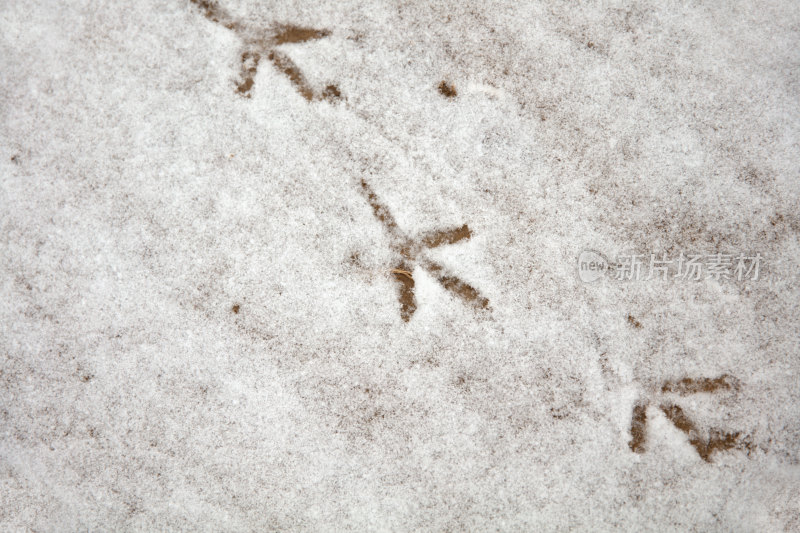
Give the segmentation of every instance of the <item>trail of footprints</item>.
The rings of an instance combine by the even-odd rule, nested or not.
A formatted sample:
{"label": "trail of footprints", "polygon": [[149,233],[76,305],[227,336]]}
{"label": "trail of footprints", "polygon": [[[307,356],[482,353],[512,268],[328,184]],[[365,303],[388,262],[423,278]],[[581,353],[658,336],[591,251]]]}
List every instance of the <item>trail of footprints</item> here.
{"label": "trail of footprints", "polygon": [[658,394],[635,405],[633,409],[630,432],[632,437],[628,444],[632,451],[640,454],[646,452],[647,428],[647,410],[649,405],[656,403],[669,421],[687,436],[689,442],[704,461],[711,462],[711,457],[715,453],[732,449],[743,449],[750,452],[752,445],[747,438],[742,438],[741,432],[730,433],[717,429],[703,430],[688,416],[680,406],[670,400],[671,395],[686,396],[699,393],[717,393],[721,391],[738,391],[740,384],[736,378],[727,374],[714,378],[685,378],[675,381],[665,381]]}
{"label": "trail of footprints", "polygon": [[244,44],[244,50],[241,55],[241,64],[240,79],[235,91],[246,98],[250,97],[258,67],[262,59],[267,58],[276,69],[286,75],[296,90],[308,101],[321,100],[335,100],[341,97],[339,89],[334,85],[329,85],[320,92],[316,92],[309,84],[298,67],[289,56],[279,50],[278,46],[289,43],[301,43],[326,37],[331,33],[324,29],[320,30],[289,25],[276,25],[270,28],[258,28],[236,19],[216,2],[211,0],[189,0],[199,8],[207,19],[232,31],[241,38]]}
{"label": "trail of footprints", "polygon": [[[470,239],[472,233],[466,224],[460,227],[432,232],[417,240],[412,240],[402,232],[387,207],[383,205],[366,181],[360,180],[361,190],[376,217],[391,238],[391,247],[400,260],[391,271],[397,284],[401,318],[407,323],[417,310],[413,272],[415,266],[419,266],[430,274],[447,290],[467,304],[477,309],[489,309],[489,301],[476,289],[456,276],[447,274],[443,267],[425,256],[426,250]],[[246,98],[250,97],[258,67],[262,59],[267,58],[277,70],[286,75],[298,93],[308,101],[323,100],[331,101],[342,97],[336,85],[328,85],[323,91],[315,92],[291,58],[277,48],[283,44],[305,42],[326,37],[330,34],[329,30],[308,28],[289,25],[276,25],[270,28],[257,28],[234,18],[213,0],[189,0],[201,10],[206,18],[236,33],[244,43],[241,59],[240,79],[235,91]],[[658,393],[634,405],[631,419],[629,448],[640,455],[646,451],[647,437],[647,408],[655,402],[669,421],[687,436],[689,442],[704,461],[711,462],[712,454],[731,449],[744,449],[749,453],[755,446],[739,432],[730,433],[717,429],[703,430],[669,397],[739,390],[739,380],[727,374],[714,378],[685,378],[675,381],[665,381]],[[443,81],[438,88],[440,93],[449,98],[456,97],[456,89]],[[632,326],[641,327],[636,320],[629,316]],[[234,305],[233,312],[238,313],[240,305]]]}
{"label": "trail of footprints", "polygon": [[[258,28],[236,19],[216,2],[212,0],[189,0],[199,8],[207,19],[232,31],[244,42],[244,50],[241,55],[241,73],[236,92],[245,97],[250,97],[259,64],[265,56],[280,72],[286,75],[294,87],[307,101],[324,100],[335,100],[341,97],[339,89],[334,85],[329,85],[320,92],[315,92],[292,59],[278,49],[281,44],[300,43],[329,36],[330,31],[287,25],[276,25],[270,28]],[[424,256],[425,250],[469,239],[472,233],[466,224],[460,227],[431,233],[418,241],[412,240],[401,232],[387,207],[381,204],[375,194],[366,182],[361,180],[362,191],[378,219],[392,238],[392,247],[401,259],[396,267],[391,269],[398,284],[402,319],[407,323],[416,311],[415,282],[413,275],[414,266],[418,265],[428,272],[446,289],[467,303],[477,308],[488,309],[489,301],[479,291],[459,278],[448,274],[442,266]],[[449,99],[457,95],[454,87],[442,81],[438,90]]]}

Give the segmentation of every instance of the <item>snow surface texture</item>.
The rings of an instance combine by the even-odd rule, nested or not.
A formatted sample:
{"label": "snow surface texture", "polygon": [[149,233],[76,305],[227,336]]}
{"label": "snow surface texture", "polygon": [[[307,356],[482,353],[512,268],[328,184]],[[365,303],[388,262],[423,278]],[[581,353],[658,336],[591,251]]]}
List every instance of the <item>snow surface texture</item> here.
{"label": "snow surface texture", "polygon": [[[800,3],[791,0],[752,2],[571,2],[452,1],[443,3],[265,2],[252,0],[6,1],[0,6],[2,271],[0,523],[1,530],[412,531],[630,530],[773,531],[800,529],[800,330],[798,278],[800,218]],[[767,260],[759,280],[580,281],[576,259],[585,248],[608,254],[759,253]]]}

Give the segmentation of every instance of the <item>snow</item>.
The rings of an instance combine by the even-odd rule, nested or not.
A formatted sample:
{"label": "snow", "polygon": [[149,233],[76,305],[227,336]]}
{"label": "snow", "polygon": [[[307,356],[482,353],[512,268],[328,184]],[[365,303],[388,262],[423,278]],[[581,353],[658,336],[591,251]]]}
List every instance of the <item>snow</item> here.
{"label": "snow", "polygon": [[[679,2],[506,2],[386,3],[147,0],[127,5],[82,0],[61,4],[41,0],[0,6],[0,202],[2,278],[0,396],[0,530],[379,530],[644,530],[765,531],[800,529],[799,314],[800,113],[798,109],[800,5],[783,0],[744,5]],[[577,259],[587,249],[613,259],[626,254],[761,253],[767,262],[759,280],[580,280]],[[711,379],[733,375],[738,385],[691,393],[665,391],[665,382]],[[465,226],[470,232],[403,257],[402,246]],[[241,57],[249,45],[262,54],[249,91],[243,93]],[[693,439],[710,439],[715,430],[737,438],[703,458]],[[401,309],[402,265],[413,279],[414,310],[406,316]],[[642,448],[631,446],[635,405],[646,405]],[[314,36],[278,44],[285,28],[318,30]],[[695,428],[684,430],[670,406],[678,406]]]}

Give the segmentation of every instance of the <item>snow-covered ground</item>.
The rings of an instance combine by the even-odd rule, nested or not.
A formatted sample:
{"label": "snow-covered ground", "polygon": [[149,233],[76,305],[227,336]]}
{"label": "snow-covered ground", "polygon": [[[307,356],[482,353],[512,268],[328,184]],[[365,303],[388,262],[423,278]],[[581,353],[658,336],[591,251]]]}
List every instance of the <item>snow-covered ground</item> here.
{"label": "snow-covered ground", "polygon": [[265,2],[252,0],[6,1],[0,5],[0,194],[2,293],[0,312],[0,528],[4,531],[537,531],[780,531],[800,528],[800,3],[788,0],[752,2],[634,1]]}

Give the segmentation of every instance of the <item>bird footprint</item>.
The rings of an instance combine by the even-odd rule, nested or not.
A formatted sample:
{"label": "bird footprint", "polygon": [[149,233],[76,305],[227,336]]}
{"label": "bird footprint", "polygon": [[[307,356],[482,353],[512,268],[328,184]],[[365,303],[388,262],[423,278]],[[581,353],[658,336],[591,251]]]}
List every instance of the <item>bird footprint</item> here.
{"label": "bird footprint", "polygon": [[315,92],[302,73],[300,69],[288,55],[279,49],[282,44],[300,43],[323,38],[330,35],[330,31],[290,25],[280,24],[267,28],[256,27],[234,17],[216,2],[209,0],[189,0],[199,8],[207,19],[232,31],[243,40],[244,48],[241,57],[240,79],[235,91],[246,98],[250,97],[260,62],[265,58],[269,60],[277,70],[286,75],[296,90],[308,101],[321,100],[334,101],[342,96],[336,85],[329,85],[319,92]]}
{"label": "bird footprint", "polygon": [[657,394],[645,401],[641,401],[634,406],[632,416],[629,446],[633,452],[642,454],[646,451],[647,426],[647,407],[655,402],[669,421],[686,435],[690,443],[704,461],[711,462],[711,457],[714,453],[740,447],[740,432],[729,433],[718,429],[702,430],[684,411],[680,406],[669,399],[671,395],[685,396],[700,393],[715,393],[726,390],[738,391],[740,384],[735,377],[725,374],[715,378],[685,378],[675,381],[665,381]]}
{"label": "bird footprint", "polygon": [[417,240],[410,239],[400,229],[387,207],[380,202],[376,194],[366,182],[362,179],[361,188],[376,217],[382,224],[392,240],[391,247],[399,258],[399,263],[391,270],[399,286],[399,299],[401,307],[401,318],[406,322],[410,320],[417,308],[415,296],[415,281],[413,275],[414,266],[418,265],[434,277],[443,287],[466,303],[476,308],[485,309],[489,308],[489,300],[481,295],[479,291],[456,276],[447,274],[444,268],[426,256],[427,250],[469,239],[472,234],[467,224],[457,228],[432,232]]}

